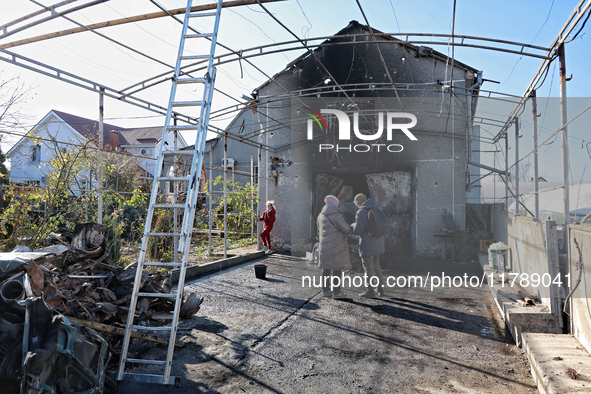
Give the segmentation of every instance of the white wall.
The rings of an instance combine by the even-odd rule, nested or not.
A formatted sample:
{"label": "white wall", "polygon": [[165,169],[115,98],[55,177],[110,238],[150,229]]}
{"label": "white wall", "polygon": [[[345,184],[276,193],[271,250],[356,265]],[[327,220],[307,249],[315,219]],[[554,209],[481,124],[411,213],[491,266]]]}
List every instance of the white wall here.
{"label": "white wall", "polygon": [[570,303],[572,309],[571,324],[572,333],[590,353],[591,351],[591,263],[588,258],[591,254],[591,224],[584,224],[582,225],[568,225],[569,257],[569,261],[570,265],[569,272],[571,276],[572,289],[574,289]]}
{"label": "white wall", "polygon": [[[125,150],[136,157],[138,161],[138,165],[148,172],[149,174],[154,175],[155,170],[157,163],[158,150],[160,144],[156,145],[149,145],[148,144],[144,145],[131,147],[126,147]],[[147,149],[148,154],[142,154],[142,150]]]}
{"label": "white wall", "polygon": [[[549,283],[554,281],[559,272],[558,237],[556,223],[552,221],[539,220],[508,214],[508,245],[511,249],[510,258],[510,267],[512,272],[526,274],[530,277],[536,273],[540,278],[546,277]],[[560,301],[561,291],[559,286],[552,284],[548,286],[542,285],[534,288],[530,283],[529,290],[539,298],[544,304],[549,306],[551,312],[557,312],[560,307]]]}
{"label": "white wall", "polygon": [[[30,138],[24,138],[11,150],[7,156],[11,163],[10,177],[11,181],[26,183],[32,181],[39,181],[41,185],[45,185],[45,175],[49,172],[52,158],[55,154],[57,149],[71,149],[75,147],[69,144],[79,145],[84,143],[84,138],[77,132],[54,115],[50,113],[47,117],[42,120],[34,129],[34,135]],[[41,154],[40,161],[35,162],[31,162],[31,146],[39,145]]]}

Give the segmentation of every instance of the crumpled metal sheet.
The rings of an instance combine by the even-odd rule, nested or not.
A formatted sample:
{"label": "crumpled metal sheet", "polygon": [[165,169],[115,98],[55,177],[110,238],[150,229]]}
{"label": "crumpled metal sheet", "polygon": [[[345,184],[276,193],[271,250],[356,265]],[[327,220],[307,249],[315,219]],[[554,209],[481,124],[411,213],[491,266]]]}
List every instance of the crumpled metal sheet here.
{"label": "crumpled metal sheet", "polygon": [[35,295],[39,296],[44,286],[44,272],[40,269],[38,265],[33,262],[29,262],[27,270],[27,274],[30,280],[31,288]]}
{"label": "crumpled metal sheet", "polygon": [[51,253],[39,252],[33,252],[17,253],[10,252],[8,253],[0,253],[0,272],[6,273],[14,270],[25,264],[42,258],[50,254]]}
{"label": "crumpled metal sheet", "polygon": [[203,298],[197,297],[195,293],[190,293],[184,301],[181,307],[180,312],[180,317],[184,319],[190,319],[198,312],[203,301]]}
{"label": "crumpled metal sheet", "polygon": [[63,313],[65,310],[65,304],[66,298],[62,293],[55,285],[49,285],[44,288],[43,292],[45,300],[47,304],[59,311]]}
{"label": "crumpled metal sheet", "polygon": [[27,354],[22,362],[25,386],[23,392],[30,393],[61,392],[65,393],[74,392],[99,393],[103,391],[105,376],[105,371],[109,358],[107,351],[108,346],[105,340],[94,330],[77,324],[60,315],[54,313],[42,299],[38,297],[28,299],[29,319],[25,321],[25,332],[23,345]]}
{"label": "crumpled metal sheet", "polygon": [[102,246],[105,240],[104,232],[105,232],[107,226],[103,224],[91,223],[85,223],[83,224],[77,224],[74,231],[74,237],[71,244],[74,247],[81,250],[86,250]]}
{"label": "crumpled metal sheet", "polygon": [[[50,315],[40,313],[35,319],[37,324],[44,327],[33,329],[39,343],[52,323],[58,324],[53,318],[58,310],[61,314],[59,342],[55,347],[55,336],[40,349],[28,349],[30,358],[23,360],[22,339],[25,335],[22,329],[18,336],[21,342],[9,333],[15,330],[8,330],[0,324],[0,374],[2,374],[3,348],[11,348],[14,353],[13,368],[7,374],[21,381],[22,374],[21,367],[26,366],[28,393],[57,392],[82,392],[89,394],[103,385],[97,375],[90,377],[100,366],[88,367],[91,362],[95,362],[98,349],[106,349],[99,334],[94,334],[101,340],[92,340],[91,333],[69,325],[67,317],[119,327],[127,320],[136,267],[121,268],[112,264],[104,246],[104,239],[97,235],[101,227],[87,225],[80,231],[77,246],[55,245],[32,252],[0,253],[0,286],[9,278],[13,279],[18,275],[23,276],[27,299],[21,302],[29,303],[34,299],[40,300],[51,313]],[[155,311],[172,311],[175,305],[167,298],[158,298],[158,293],[169,294],[173,285],[170,274],[162,271],[150,272],[142,270],[141,291],[155,293],[155,297],[141,298],[134,313],[136,322],[151,318]],[[182,306],[182,317],[190,318],[198,311],[202,300],[190,293]],[[76,354],[75,348],[70,348],[71,338],[77,337],[79,347],[89,347],[83,352]],[[110,335],[106,337],[115,350],[120,345],[121,337]],[[26,318],[13,311],[7,311],[22,319]],[[100,355],[99,359],[106,363],[106,356]],[[5,312],[0,304],[0,318]],[[12,349],[11,345],[22,346],[18,349]],[[0,392],[4,393],[5,386],[0,386]],[[87,353],[93,357],[87,360]]]}

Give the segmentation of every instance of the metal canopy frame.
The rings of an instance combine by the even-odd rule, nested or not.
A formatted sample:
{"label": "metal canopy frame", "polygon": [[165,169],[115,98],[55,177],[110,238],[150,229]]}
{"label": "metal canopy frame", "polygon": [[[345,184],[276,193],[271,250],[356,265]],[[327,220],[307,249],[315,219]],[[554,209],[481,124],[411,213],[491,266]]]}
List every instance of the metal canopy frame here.
{"label": "metal canopy frame", "polygon": [[[465,47],[502,52],[516,55],[542,59],[542,63],[526,90],[492,142],[494,144],[507,137],[507,131],[522,110],[527,100],[534,95],[538,85],[549,71],[549,66],[563,50],[569,36],[591,12],[591,0],[580,0],[554,41],[549,47],[545,47],[492,38],[446,34],[410,33],[374,33],[359,1],[357,3],[370,31],[366,34],[349,34],[338,36],[326,36],[302,39],[292,32],[268,11],[262,4],[284,0],[235,0],[222,3],[224,8],[246,5],[258,5],[297,39],[271,44],[256,46],[238,51],[217,43],[228,51],[215,57],[216,65],[246,61],[270,81],[280,87],[285,93],[272,98],[278,100],[290,97],[298,97],[310,93],[305,91],[290,91],[254,64],[249,59],[290,51],[306,51],[315,57],[320,67],[325,68],[321,61],[314,56],[314,49],[331,46],[367,44],[384,44],[421,45],[431,46],[440,45],[452,48]],[[0,26],[0,40],[57,18],[64,18],[79,27],[0,44],[0,60],[70,84],[161,115],[167,113],[164,106],[138,97],[137,93],[170,80],[171,72],[162,73],[120,89],[106,85],[16,53],[7,49],[45,40],[85,32],[92,32],[124,48],[169,68],[172,66],[132,47],[124,44],[95,31],[103,28],[151,19],[176,16],[185,13],[184,9],[165,10],[156,0],[149,0],[162,10],[154,13],[132,16],[88,25],[84,25],[65,16],[70,13],[103,3],[109,0],[95,0],[57,12],[57,8],[61,8],[80,0],[65,0],[50,6],[45,6],[35,1],[42,9]],[[271,149],[243,136],[239,137],[210,126],[211,131],[266,150]],[[564,102],[562,127],[563,145],[568,153],[566,106]],[[194,124],[199,120],[176,110],[172,116],[182,122]],[[206,67],[202,61],[183,67],[183,75],[198,71]],[[319,93],[330,90],[346,94],[354,87],[337,85],[315,91]],[[409,89],[410,84],[390,83],[378,88],[392,90]],[[215,4],[191,7],[193,12],[213,9]],[[29,23],[27,21],[48,11],[50,15]],[[249,101],[236,105],[236,110],[248,106]],[[229,107],[211,113],[227,113]],[[424,40],[424,37],[435,38],[443,41]],[[568,179],[564,179],[564,187],[567,192]],[[563,101],[565,102],[566,89],[562,89]],[[363,90],[363,84],[358,84],[355,89]],[[453,55],[442,60],[455,60]],[[497,92],[488,91],[489,97]],[[508,163],[503,173],[508,173]],[[515,167],[521,159],[516,158]],[[538,150],[538,145],[530,153]],[[478,89],[481,94],[487,91]],[[454,85],[453,90],[460,89]]]}

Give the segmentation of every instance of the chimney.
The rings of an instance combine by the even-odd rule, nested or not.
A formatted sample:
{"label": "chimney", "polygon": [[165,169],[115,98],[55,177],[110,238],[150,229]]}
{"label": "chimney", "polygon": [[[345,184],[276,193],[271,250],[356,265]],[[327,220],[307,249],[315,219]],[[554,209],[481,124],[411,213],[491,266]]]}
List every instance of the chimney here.
{"label": "chimney", "polygon": [[116,150],[119,146],[119,131],[115,130],[110,130],[109,133],[109,143],[112,149],[112,150]]}

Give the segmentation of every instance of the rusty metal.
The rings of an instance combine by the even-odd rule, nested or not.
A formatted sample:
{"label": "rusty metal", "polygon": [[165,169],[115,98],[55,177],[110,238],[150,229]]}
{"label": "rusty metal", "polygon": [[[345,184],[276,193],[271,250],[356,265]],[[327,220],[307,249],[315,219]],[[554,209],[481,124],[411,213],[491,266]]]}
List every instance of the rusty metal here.
{"label": "rusty metal", "polygon": [[[0,294],[15,306],[12,313],[21,316],[28,312],[16,300],[23,298],[25,294],[28,298],[22,302],[27,302],[31,297],[42,296],[44,302],[67,317],[94,328],[108,326],[113,323],[121,323],[130,312],[129,307],[131,290],[129,284],[135,275],[135,271],[110,264],[109,256],[100,245],[105,239],[97,233],[105,230],[103,226],[90,223],[78,226],[76,231],[69,233],[62,233],[62,237],[81,248],[63,245],[43,249],[53,252],[39,253],[22,253],[22,264],[2,265],[11,269],[5,272],[0,272]],[[166,297],[170,295],[173,283],[170,274],[159,272],[153,275],[145,273],[141,281],[143,289]],[[138,305],[137,313],[141,319],[148,319],[157,310],[167,310],[169,301],[155,297],[144,300],[146,305]],[[194,294],[186,294],[185,316],[192,315],[198,311],[202,300]],[[0,319],[0,338],[6,329]],[[110,338],[111,346],[116,346],[119,339]],[[0,315],[6,312],[7,308],[0,308]],[[63,262],[59,268],[52,263]],[[0,299],[0,304],[6,303]],[[6,255],[18,255],[14,253]]]}

